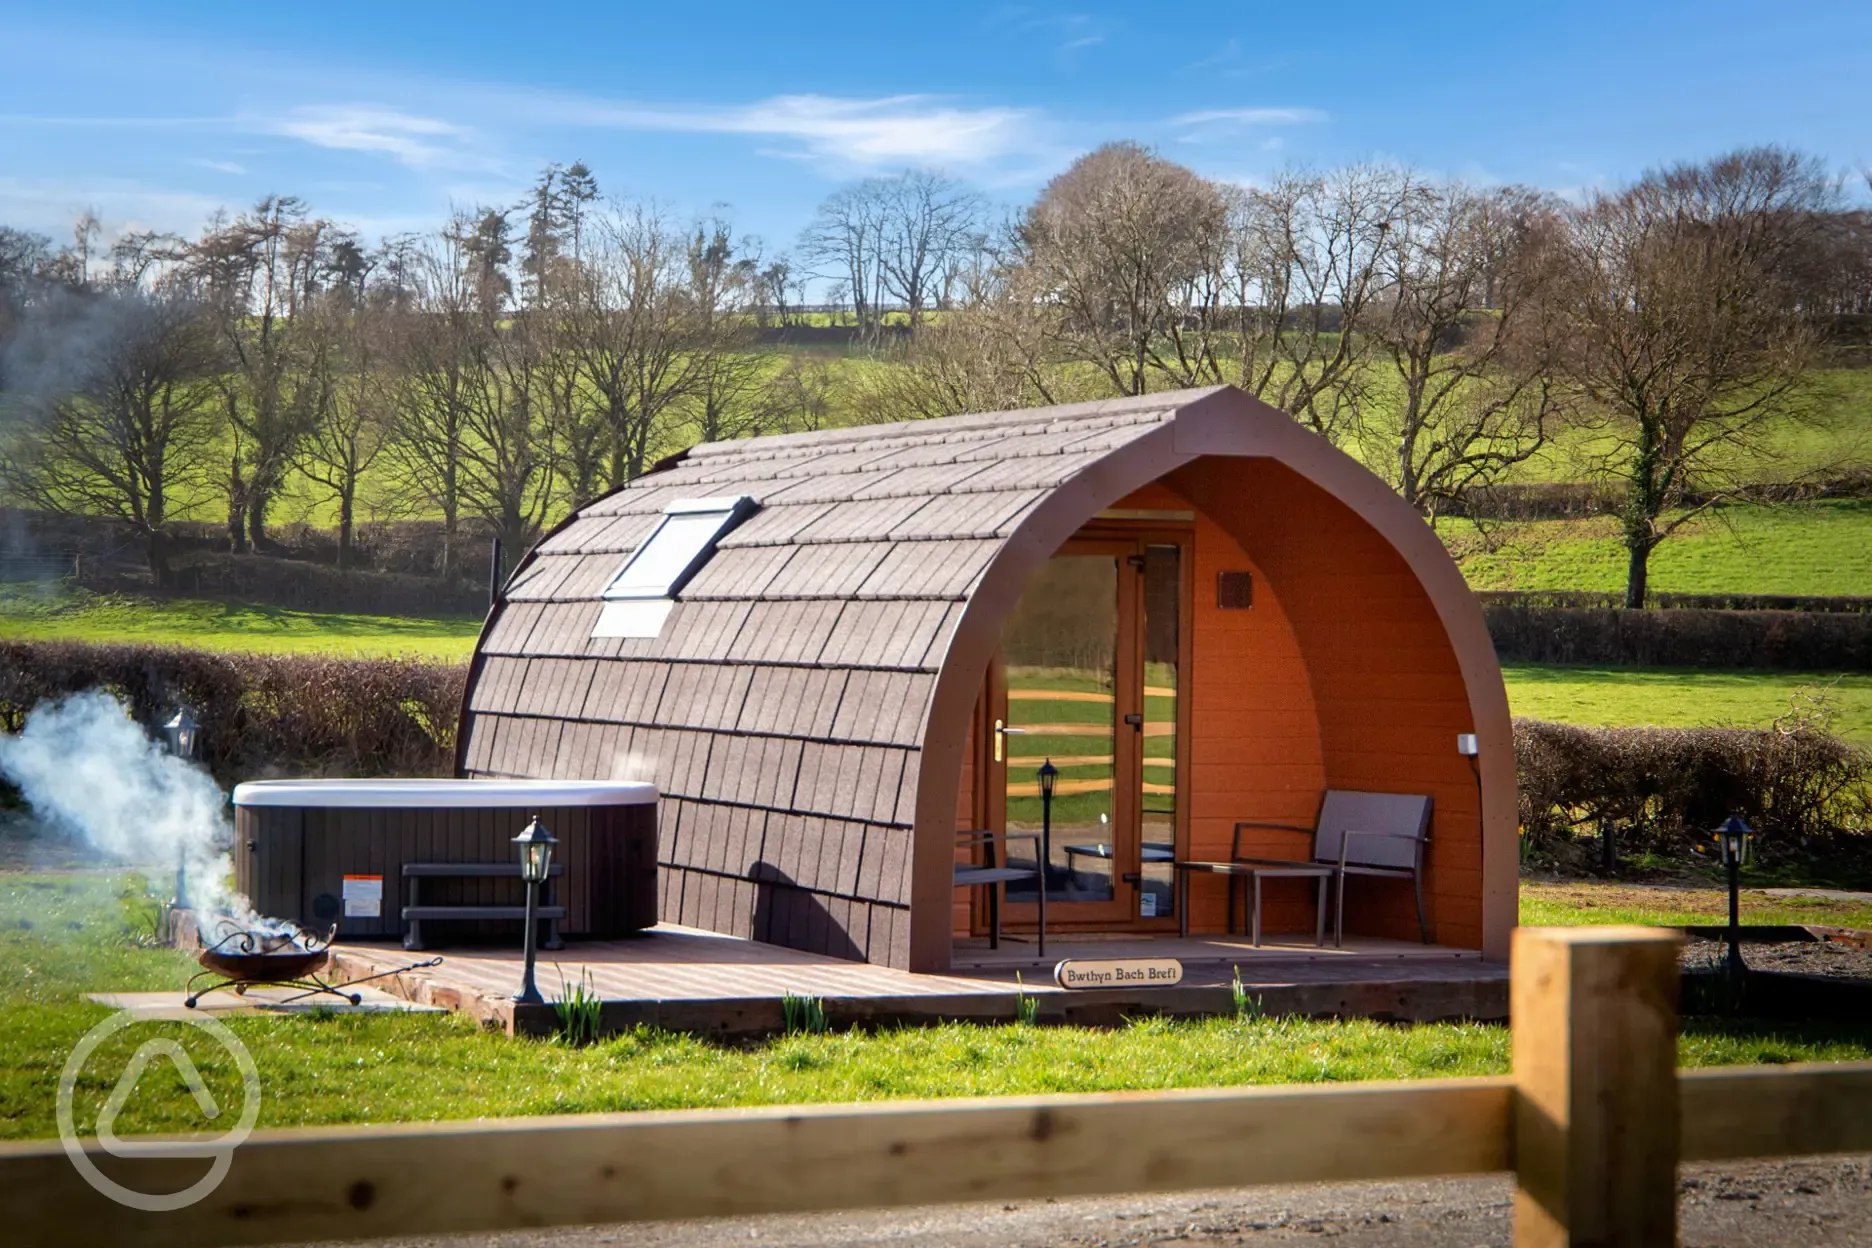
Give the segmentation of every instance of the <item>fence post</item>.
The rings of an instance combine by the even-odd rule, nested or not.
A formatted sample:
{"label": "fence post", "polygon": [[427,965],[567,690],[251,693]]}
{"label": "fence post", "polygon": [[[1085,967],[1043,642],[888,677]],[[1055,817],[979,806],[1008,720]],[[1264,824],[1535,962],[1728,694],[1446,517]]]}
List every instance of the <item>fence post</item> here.
{"label": "fence post", "polygon": [[1518,1181],[1514,1214],[1516,1248],[1671,1245],[1676,1243],[1676,1170],[1679,1140],[1677,1052],[1678,933],[1639,927],[1517,928],[1512,949],[1511,1017],[1514,1079],[1514,1155]]}

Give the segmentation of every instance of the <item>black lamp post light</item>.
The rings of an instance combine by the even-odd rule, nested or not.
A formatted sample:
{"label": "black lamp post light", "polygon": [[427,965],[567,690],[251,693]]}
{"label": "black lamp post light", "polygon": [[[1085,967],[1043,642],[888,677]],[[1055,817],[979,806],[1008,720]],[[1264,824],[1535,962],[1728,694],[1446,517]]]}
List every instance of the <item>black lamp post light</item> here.
{"label": "black lamp post light", "polygon": [[[189,708],[184,704],[161,728],[167,748],[172,756],[183,761],[191,761],[196,757],[199,741],[199,725]],[[192,909],[186,886],[186,847],[179,849],[174,900],[171,904],[173,909],[180,910]]]}
{"label": "black lamp post light", "polygon": [[1049,888],[1051,827],[1051,807],[1055,792],[1059,771],[1051,762],[1050,757],[1044,760],[1037,773],[1042,806],[1041,870],[1040,887],[1043,894]]}
{"label": "black lamp post light", "polygon": [[1728,925],[1728,972],[1739,984],[1746,970],[1739,949],[1739,869],[1749,853],[1753,832],[1749,825],[1738,816],[1732,814],[1715,833],[1727,873],[1729,898]]}
{"label": "black lamp post light", "polygon": [[537,944],[537,917],[539,890],[548,877],[556,838],[543,826],[535,815],[523,831],[512,839],[520,855],[521,876],[526,886],[526,909],[524,943],[524,974],[522,986],[512,997],[513,1002],[523,1004],[544,1004],[544,999],[537,987],[535,979]]}
{"label": "black lamp post light", "polygon": [[189,708],[183,705],[161,728],[171,755],[184,760],[192,760],[196,757],[198,746],[199,725]]}

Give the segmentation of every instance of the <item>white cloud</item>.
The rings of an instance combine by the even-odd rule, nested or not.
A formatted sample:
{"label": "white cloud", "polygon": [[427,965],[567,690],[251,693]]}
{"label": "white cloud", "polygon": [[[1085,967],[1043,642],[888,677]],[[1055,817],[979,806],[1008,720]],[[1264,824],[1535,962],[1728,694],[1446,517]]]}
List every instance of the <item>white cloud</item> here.
{"label": "white cloud", "polygon": [[469,128],[443,120],[380,106],[349,104],[298,107],[283,117],[260,122],[259,129],[304,141],[322,148],[386,155],[411,168],[493,168],[495,162],[473,149],[474,134]]}
{"label": "white cloud", "polygon": [[197,229],[223,204],[215,198],[190,192],[154,188],[126,179],[67,180],[44,178],[0,177],[0,222],[62,238],[73,223],[85,210],[95,211],[103,221],[108,238],[144,229],[187,233]]}
{"label": "white cloud", "polygon": [[245,167],[235,162],[222,160],[203,158],[191,158],[185,163],[215,172],[233,175],[239,175],[247,173]]}
{"label": "white cloud", "polygon": [[779,96],[746,105],[714,106],[652,106],[544,96],[538,103],[543,119],[599,127],[663,132],[737,134],[789,139],[801,144],[800,154],[865,167],[908,163],[964,167],[989,163],[1036,150],[1040,120],[1034,111],[1008,107],[965,107],[925,95],[904,95],[869,99],[802,94]]}
{"label": "white cloud", "polygon": [[1230,124],[1249,126],[1269,126],[1317,123],[1328,120],[1328,114],[1319,109],[1294,107],[1253,107],[1249,108],[1196,111],[1180,114],[1170,119],[1172,125],[1197,125]]}

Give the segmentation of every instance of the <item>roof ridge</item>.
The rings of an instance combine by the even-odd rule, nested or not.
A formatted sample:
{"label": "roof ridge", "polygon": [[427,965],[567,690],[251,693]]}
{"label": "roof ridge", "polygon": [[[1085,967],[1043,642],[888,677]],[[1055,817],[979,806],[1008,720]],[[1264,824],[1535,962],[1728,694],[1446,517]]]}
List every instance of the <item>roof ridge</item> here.
{"label": "roof ridge", "polygon": [[1233,388],[1227,385],[1213,386],[991,412],[966,413],[925,419],[844,426],[835,428],[702,443],[688,449],[688,462],[727,454],[771,452],[783,448],[827,448],[849,444],[861,444],[881,438],[935,436],[975,429],[1006,432],[1010,425],[1037,425],[1134,413],[1160,412],[1188,406],[1218,391]]}

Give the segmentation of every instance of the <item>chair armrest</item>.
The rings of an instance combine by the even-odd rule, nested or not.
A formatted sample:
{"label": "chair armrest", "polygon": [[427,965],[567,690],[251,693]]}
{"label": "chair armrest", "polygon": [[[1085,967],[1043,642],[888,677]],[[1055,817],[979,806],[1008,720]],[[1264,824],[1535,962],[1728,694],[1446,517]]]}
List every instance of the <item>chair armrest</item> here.
{"label": "chair armrest", "polygon": [[1234,826],[1236,833],[1245,828],[1251,828],[1288,831],[1310,834],[1315,831],[1314,827],[1307,825],[1299,825],[1289,823],[1245,820],[1236,822]]}

